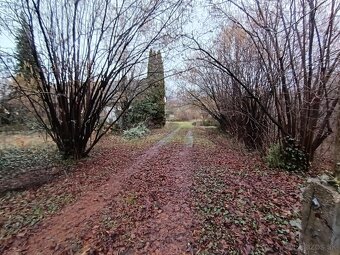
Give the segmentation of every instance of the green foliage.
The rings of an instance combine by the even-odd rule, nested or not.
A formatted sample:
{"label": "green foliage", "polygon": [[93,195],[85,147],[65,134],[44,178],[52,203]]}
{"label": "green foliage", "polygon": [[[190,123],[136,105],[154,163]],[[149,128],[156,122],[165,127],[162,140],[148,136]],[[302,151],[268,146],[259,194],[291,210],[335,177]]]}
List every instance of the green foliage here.
{"label": "green foliage", "polygon": [[17,59],[17,63],[16,72],[24,77],[24,79],[28,80],[32,77],[34,73],[37,73],[37,65],[33,55],[32,48],[31,43],[32,45],[32,37],[28,22],[26,20],[23,16],[21,19],[21,26],[17,31],[15,38],[16,44],[16,51],[15,55]]}
{"label": "green foliage", "polygon": [[147,82],[150,88],[148,92],[146,97],[150,103],[154,104],[154,110],[150,116],[150,125],[157,127],[163,127],[166,121],[165,112],[165,91],[164,74],[164,70],[162,57],[160,52],[157,52],[150,50],[149,57],[148,69]]}
{"label": "green foliage", "polygon": [[340,192],[340,179],[339,179],[335,177],[335,178],[328,181],[328,183],[336,189],[339,194]]}
{"label": "green foliage", "polygon": [[202,126],[217,126],[217,124],[215,120],[211,119],[204,119],[202,122]]}
{"label": "green foliage", "polygon": [[116,223],[117,224],[115,220],[109,215],[103,215],[102,218],[101,223],[105,229],[109,230],[114,229],[112,228],[116,227]]}
{"label": "green foliage", "polygon": [[12,147],[0,149],[0,176],[3,178],[13,175],[15,175],[19,172],[25,172],[32,168],[40,166],[46,166],[55,164],[61,161],[60,157],[56,149],[53,145],[47,143],[46,145],[38,145],[27,147]]}
{"label": "green foliage", "polygon": [[149,134],[150,132],[150,130],[144,125],[146,124],[139,124],[139,125],[135,127],[128,130],[124,131],[123,136],[127,139],[131,139],[140,138]]}
{"label": "green foliage", "polygon": [[[0,229],[0,239],[5,238],[17,233],[26,227],[33,226],[36,224],[48,215],[51,215],[57,212],[63,207],[68,204],[74,201],[74,195],[70,194],[63,194],[59,195],[55,195],[48,199],[44,198],[43,199],[39,198],[26,201],[23,199],[18,202],[17,206],[22,206],[22,204],[26,204],[25,210],[19,210],[11,214],[11,216],[4,220],[2,227]],[[6,201],[14,199],[15,195],[15,192],[7,192],[4,196],[0,197],[0,204],[5,204]],[[20,197],[22,193],[18,193],[16,196]]]}
{"label": "green foliage", "polygon": [[145,123],[149,127],[161,127],[165,125],[166,118],[165,117],[165,95],[164,72],[163,63],[161,53],[150,50],[148,66],[148,72],[146,82],[147,89],[145,93],[135,100],[131,107],[124,118],[123,123],[123,128],[134,126],[138,123]]}
{"label": "green foliage", "polygon": [[147,123],[150,117],[151,116],[156,114],[157,112],[157,104],[146,99],[140,101],[139,101],[138,101],[132,106],[127,115],[127,118],[128,124],[132,125],[136,123]]}
{"label": "green foliage", "polygon": [[281,148],[280,144],[274,144],[269,148],[268,153],[266,157],[266,161],[269,166],[269,167],[274,168],[280,168],[282,164],[283,160],[282,157]]}
{"label": "green foliage", "polygon": [[0,193],[10,190],[23,189],[34,186],[39,186],[53,179],[53,177],[64,171],[65,172],[69,169],[72,162],[68,161],[64,161],[57,148],[53,142],[48,140],[42,140],[42,138],[36,134],[32,133],[25,133],[25,135],[20,135],[20,133],[13,136],[11,135],[1,134],[1,138],[4,142],[0,144]]}
{"label": "green foliage", "polygon": [[275,144],[271,146],[268,152],[266,159],[267,162],[270,167],[275,167],[284,169],[290,171],[305,171],[308,169],[309,165],[308,159],[306,155],[299,147],[294,139],[290,137],[285,137],[283,143],[285,145],[281,146],[280,144]]}
{"label": "green foliage", "polygon": [[309,165],[308,159],[306,154],[301,150],[294,139],[290,137],[285,137],[284,142],[284,147],[282,152],[284,161],[284,169],[286,169],[290,171],[304,171],[308,169]]}
{"label": "green foliage", "polygon": [[182,129],[191,129],[193,127],[193,123],[188,121],[172,121],[174,122],[170,122],[176,125],[178,127]]}

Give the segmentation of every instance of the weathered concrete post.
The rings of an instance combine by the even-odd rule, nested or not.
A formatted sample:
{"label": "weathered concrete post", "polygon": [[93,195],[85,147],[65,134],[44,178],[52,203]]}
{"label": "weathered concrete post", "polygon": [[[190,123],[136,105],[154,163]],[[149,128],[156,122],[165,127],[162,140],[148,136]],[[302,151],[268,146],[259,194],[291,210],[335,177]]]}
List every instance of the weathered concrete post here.
{"label": "weathered concrete post", "polygon": [[300,253],[308,255],[340,255],[340,194],[331,186],[316,179],[311,179],[303,193],[302,210],[302,228],[300,238]]}

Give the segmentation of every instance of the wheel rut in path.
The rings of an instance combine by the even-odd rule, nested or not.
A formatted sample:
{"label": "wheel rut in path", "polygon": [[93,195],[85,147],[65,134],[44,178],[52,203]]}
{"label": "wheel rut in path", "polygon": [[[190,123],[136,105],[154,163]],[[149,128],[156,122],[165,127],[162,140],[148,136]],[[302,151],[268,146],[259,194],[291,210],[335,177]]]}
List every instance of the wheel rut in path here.
{"label": "wheel rut in path", "polygon": [[143,238],[144,247],[138,249],[134,247],[128,254],[151,254],[164,255],[187,254],[194,254],[191,245],[192,241],[193,217],[193,213],[190,206],[191,202],[192,169],[191,150],[193,142],[192,132],[188,131],[186,135],[182,137],[184,143],[180,145],[169,145],[161,150],[163,157],[159,156],[159,164],[156,168],[151,166],[144,169],[142,182],[149,183],[150,189],[148,196],[151,201],[158,204],[159,208],[157,213],[137,224],[133,234]]}
{"label": "wheel rut in path", "polygon": [[102,186],[98,190],[86,192],[84,195],[73,204],[64,208],[60,213],[51,217],[45,219],[39,227],[31,232],[25,242],[19,241],[14,242],[11,248],[4,253],[7,254],[30,254],[38,255],[55,254],[58,249],[58,246],[63,244],[66,241],[75,237],[86,225],[86,221],[93,215],[102,209],[106,204],[110,202],[115,195],[122,189],[122,183],[132,175],[143,170],[144,163],[157,155],[158,151],[167,144],[180,129],[181,128],[177,128],[160,141],[154,145],[138,158],[131,166],[126,169],[123,169],[113,176]]}

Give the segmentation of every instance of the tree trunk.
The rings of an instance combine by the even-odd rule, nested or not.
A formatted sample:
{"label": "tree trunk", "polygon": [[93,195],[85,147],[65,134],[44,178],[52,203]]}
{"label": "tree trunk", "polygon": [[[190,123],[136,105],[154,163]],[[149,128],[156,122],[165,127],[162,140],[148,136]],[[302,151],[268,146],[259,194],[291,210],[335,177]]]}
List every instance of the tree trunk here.
{"label": "tree trunk", "polygon": [[334,172],[335,178],[340,179],[340,107],[338,107],[337,117],[336,124],[336,133],[334,151],[335,155],[334,162],[335,160]]}

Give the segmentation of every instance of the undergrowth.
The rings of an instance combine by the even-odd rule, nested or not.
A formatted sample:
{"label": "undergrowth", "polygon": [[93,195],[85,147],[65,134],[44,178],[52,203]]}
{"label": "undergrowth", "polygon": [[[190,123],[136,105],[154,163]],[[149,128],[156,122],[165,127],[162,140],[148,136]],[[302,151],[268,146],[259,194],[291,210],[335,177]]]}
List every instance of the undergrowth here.
{"label": "undergrowth", "polygon": [[270,168],[279,168],[284,169],[289,171],[293,171],[302,172],[308,170],[310,164],[305,153],[301,150],[294,139],[287,136],[284,141],[284,146],[280,144],[274,144],[269,148],[268,153],[266,157],[266,161]]}
{"label": "undergrowth", "polygon": [[150,130],[147,128],[145,124],[139,124],[139,125],[135,127],[124,131],[123,136],[124,138],[129,139],[134,139],[143,137],[149,134],[150,134]]}

